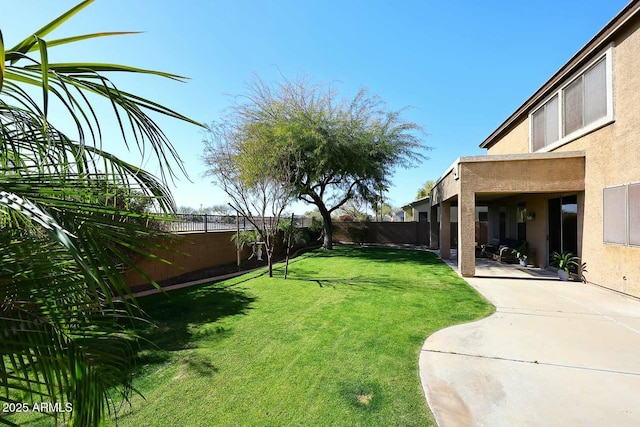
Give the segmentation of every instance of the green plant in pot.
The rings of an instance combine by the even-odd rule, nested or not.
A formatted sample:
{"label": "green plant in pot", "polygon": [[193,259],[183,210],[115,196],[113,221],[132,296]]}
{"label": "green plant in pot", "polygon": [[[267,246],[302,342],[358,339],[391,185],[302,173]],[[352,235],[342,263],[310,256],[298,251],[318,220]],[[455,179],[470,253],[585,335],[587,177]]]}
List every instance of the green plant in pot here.
{"label": "green plant in pot", "polygon": [[513,250],[513,252],[519,261],[520,265],[524,267],[525,266],[527,265],[528,260],[531,255],[531,249],[527,241],[523,241],[521,245],[516,249]]}
{"label": "green plant in pot", "polygon": [[554,252],[552,255],[552,259],[551,266],[558,268],[558,275],[561,281],[567,281],[569,277],[570,273],[578,273],[579,266],[582,271],[586,271],[586,265],[580,262],[580,258],[576,256],[570,252],[561,252],[563,253]]}

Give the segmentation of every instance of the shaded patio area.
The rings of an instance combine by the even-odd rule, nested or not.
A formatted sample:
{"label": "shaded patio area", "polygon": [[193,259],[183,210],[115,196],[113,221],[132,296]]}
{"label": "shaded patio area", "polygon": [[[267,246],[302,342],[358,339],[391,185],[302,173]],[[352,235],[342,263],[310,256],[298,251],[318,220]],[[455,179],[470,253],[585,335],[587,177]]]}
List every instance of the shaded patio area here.
{"label": "shaded patio area", "polygon": [[[534,267],[523,267],[518,264],[501,263],[492,259],[487,258],[475,257],[475,278],[481,278],[504,279],[558,280],[558,275],[554,272],[546,269]],[[456,249],[451,249],[450,259],[442,260],[446,263],[453,269],[461,275],[458,264],[458,257]],[[439,251],[434,251],[439,255]]]}

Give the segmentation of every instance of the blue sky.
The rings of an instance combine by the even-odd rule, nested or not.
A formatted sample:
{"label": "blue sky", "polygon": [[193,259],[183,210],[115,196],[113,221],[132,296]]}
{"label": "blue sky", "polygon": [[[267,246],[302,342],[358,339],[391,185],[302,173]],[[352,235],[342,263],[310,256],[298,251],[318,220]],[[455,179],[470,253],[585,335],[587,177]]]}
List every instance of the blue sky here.
{"label": "blue sky", "polygon": [[[144,31],[138,35],[83,42],[72,48],[51,49],[50,61],[89,61],[118,63],[176,73],[191,78],[186,84],[151,77],[113,78],[122,89],[137,92],[203,123],[218,119],[256,74],[265,81],[278,83],[283,75],[290,79],[305,74],[315,82],[332,82],[345,97],[353,96],[361,86],[385,100],[388,109],[397,110],[410,106],[403,116],[425,128],[424,144],[432,148],[429,159],[414,169],[395,171],[392,188],[386,196],[395,207],[413,200],[422,182],[437,179],[458,156],[484,154],[478,145],[599,30],[629,2],[622,0],[461,1],[424,1],[331,0],[327,1],[243,0],[229,1],[209,0],[98,0],[48,37],[52,38],[99,31]],[[172,187],[177,204],[196,207],[227,203],[226,195],[203,176],[201,131],[197,127],[160,117],[158,121],[182,157],[192,182],[181,176]],[[11,46],[78,2],[74,1],[20,0],[0,15],[0,25],[6,46]],[[156,165],[118,142],[118,133],[105,130],[105,148],[155,173]],[[312,209],[309,205],[294,204],[296,214]],[[52,122],[60,128],[66,127],[53,117]]]}

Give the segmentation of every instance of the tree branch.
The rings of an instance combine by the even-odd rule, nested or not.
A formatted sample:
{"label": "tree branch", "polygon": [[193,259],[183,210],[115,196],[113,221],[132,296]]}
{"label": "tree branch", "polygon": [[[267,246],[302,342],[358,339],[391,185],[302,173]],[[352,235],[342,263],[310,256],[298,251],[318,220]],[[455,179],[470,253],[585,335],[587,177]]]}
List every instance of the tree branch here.
{"label": "tree branch", "polygon": [[354,196],[353,195],[352,192],[353,188],[360,182],[357,180],[351,184],[344,197],[333,207],[329,209],[329,213],[332,213],[343,205],[350,199]]}

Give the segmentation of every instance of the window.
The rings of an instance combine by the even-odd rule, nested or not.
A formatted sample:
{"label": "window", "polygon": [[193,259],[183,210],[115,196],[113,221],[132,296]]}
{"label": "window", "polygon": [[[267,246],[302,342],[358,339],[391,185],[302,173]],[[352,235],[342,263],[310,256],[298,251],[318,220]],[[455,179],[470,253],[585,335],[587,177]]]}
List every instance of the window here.
{"label": "window", "polygon": [[583,126],[586,126],[607,115],[607,95],[606,72],[606,61],[604,57],[595,65],[585,73],[583,77],[584,95],[583,100],[584,104],[583,109]]}
{"label": "window", "polygon": [[533,151],[537,151],[558,141],[559,137],[558,120],[558,95],[556,95],[533,114],[532,118],[533,128],[533,136],[532,140],[533,146]]}
{"label": "window", "polygon": [[640,183],[636,183],[634,184],[630,184],[628,190],[629,226],[629,245],[640,246]]}
{"label": "window", "polygon": [[607,110],[605,57],[567,86],[564,90],[564,103],[563,107],[564,131],[565,136],[584,128],[599,119],[606,116]]}
{"label": "window", "polygon": [[613,120],[613,114],[611,66],[612,47],[582,71],[579,75],[562,87],[530,115],[530,148],[531,152],[542,151],[548,151],[589,132]]}
{"label": "window", "polygon": [[564,135],[569,134],[583,127],[583,106],[584,102],[583,91],[583,80],[581,76],[568,86],[564,91],[564,103],[563,107],[564,129]]}
{"label": "window", "polygon": [[527,214],[526,203],[521,202],[517,204],[516,211],[517,233],[517,237],[518,241],[527,241],[526,228]]}
{"label": "window", "polygon": [[625,245],[640,246],[640,182],[631,184],[605,188],[603,194],[603,205],[604,209],[603,228],[604,243],[608,243]]}
{"label": "window", "polygon": [[626,186],[613,187],[605,188],[603,194],[603,201],[604,211],[603,224],[604,243],[626,244]]}

